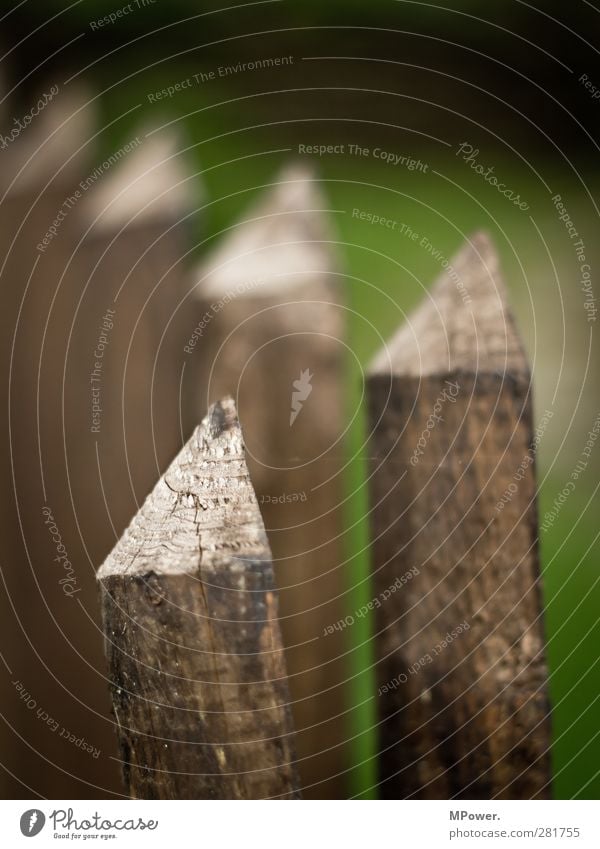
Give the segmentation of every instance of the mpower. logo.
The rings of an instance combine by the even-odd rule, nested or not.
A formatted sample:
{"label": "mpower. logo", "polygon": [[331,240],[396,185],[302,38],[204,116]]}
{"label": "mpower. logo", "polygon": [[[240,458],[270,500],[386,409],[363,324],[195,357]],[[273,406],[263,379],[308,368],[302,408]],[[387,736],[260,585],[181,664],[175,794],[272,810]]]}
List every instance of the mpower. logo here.
{"label": "mpower. logo", "polygon": [[35,836],[41,832],[45,824],[45,815],[40,809],[30,809],[23,813],[20,820],[20,828],[23,835],[29,837]]}

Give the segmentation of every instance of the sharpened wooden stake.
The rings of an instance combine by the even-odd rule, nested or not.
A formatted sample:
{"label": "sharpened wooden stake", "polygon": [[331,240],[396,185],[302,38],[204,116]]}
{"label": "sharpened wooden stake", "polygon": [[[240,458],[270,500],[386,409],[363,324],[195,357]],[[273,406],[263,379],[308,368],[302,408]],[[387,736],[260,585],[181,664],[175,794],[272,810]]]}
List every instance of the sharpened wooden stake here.
{"label": "sharpened wooden stake", "polygon": [[381,725],[381,791],[385,797],[458,798],[542,798],[550,795],[550,732],[537,541],[536,487],[532,446],[531,375],[506,299],[495,251],[487,236],[479,233],[464,246],[421,305],[372,363],[367,382],[372,445],[372,515],[375,581],[381,605],[377,611],[378,703]]}
{"label": "sharpened wooden stake", "polygon": [[115,715],[117,721],[127,792],[137,798],[190,799],[298,797],[286,672],[277,616],[277,599],[267,538],[247,470],[241,433],[233,400],[227,399],[215,404],[149,496],[143,506],[97,575],[103,588],[103,617]]}
{"label": "sharpened wooden stake", "polygon": [[[0,788],[8,798],[23,793],[23,785],[9,779],[10,772],[44,797],[76,798],[87,781],[113,795],[123,790],[115,759],[115,736],[107,714],[108,694],[96,671],[103,662],[103,642],[89,614],[97,610],[97,588],[93,568],[105,559],[144,497],[182,443],[181,431],[189,433],[197,420],[179,422],[179,376],[183,365],[182,338],[177,325],[186,279],[180,268],[189,246],[183,224],[194,204],[178,137],[167,130],[147,138],[142,126],[105,160],[90,156],[95,130],[93,92],[72,97],[70,84],[5,152],[12,168],[41,145],[38,129],[53,133],[73,110],[73,117],[38,151],[0,207],[2,322],[3,406],[8,409],[8,365],[11,361],[10,438],[7,432],[0,463],[6,481],[15,478],[16,490],[5,486],[2,508],[7,591],[19,614],[19,624],[7,615],[1,625],[6,662],[47,714],[100,752],[90,773],[89,755],[71,744],[58,747],[50,726],[22,707],[13,687],[7,690],[6,718],[16,729],[0,724],[0,744],[8,772],[0,770]],[[41,771],[18,736],[48,761],[48,768]],[[22,639],[22,629],[36,636],[35,646]],[[47,533],[51,515],[60,535]],[[81,697],[64,699],[67,691]]]}
{"label": "sharpened wooden stake", "polygon": [[[182,305],[187,289],[187,271],[184,260],[191,242],[188,224],[197,191],[180,151],[183,145],[178,134],[170,130],[148,136],[142,124],[128,140],[130,149],[87,190],[82,201],[82,220],[89,230],[72,271],[80,291],[86,286],[73,331],[65,391],[66,432],[75,500],[93,498],[88,510],[78,510],[87,547],[95,564],[102,561],[115,543],[114,525],[117,537],[182,441],[182,432],[189,433],[204,414],[180,418],[180,377],[184,364],[183,344],[186,322]],[[86,403],[84,386],[96,403]],[[94,469],[94,486],[90,492],[90,469]]]}
{"label": "sharpened wooden stake", "polygon": [[[2,698],[0,798],[17,798],[27,789],[43,797],[77,798],[90,775],[90,755],[53,732],[54,725],[38,721],[42,710],[77,738],[84,738],[94,748],[93,789],[87,784],[90,793],[119,791],[118,773],[107,753],[114,739],[108,722],[95,716],[95,709],[106,694],[95,670],[102,657],[102,645],[87,615],[96,598],[95,580],[86,562],[73,511],[64,459],[61,380],[74,303],[81,293],[81,276],[76,279],[68,297],[62,277],[81,235],[77,206],[66,212],[65,199],[75,197],[81,180],[93,167],[94,134],[98,128],[94,92],[76,82],[62,89],[0,153],[0,363],[0,402],[5,413],[0,419],[0,474],[6,483],[0,496],[0,532],[3,543],[0,637],[2,656]],[[24,708],[12,681],[20,682],[37,702],[39,713]],[[48,533],[41,507],[48,507],[58,524],[61,549]],[[75,405],[78,422],[86,404],[82,389]],[[86,479],[86,498],[90,492],[90,471],[79,467],[78,474]],[[92,329],[88,327],[85,348],[77,352],[80,360],[87,356]],[[67,578],[76,572],[77,594],[67,597],[74,585]],[[91,601],[84,614],[78,601]],[[67,692],[80,694],[78,698],[64,697]],[[14,115],[23,114],[15,103]],[[111,548],[110,537],[103,556]],[[80,503],[77,514],[86,512]],[[76,439],[83,440],[80,427]]]}
{"label": "sharpened wooden stake", "polygon": [[344,617],[343,599],[349,580],[342,565],[343,437],[346,421],[344,413],[345,315],[338,262],[331,235],[326,200],[311,169],[291,165],[282,170],[276,182],[196,271],[197,328],[187,347],[194,383],[187,397],[201,399],[204,405],[227,392],[234,393],[246,435],[249,467],[269,537],[280,594],[282,630],[289,673],[303,793],[318,798],[346,798],[345,769],[349,766],[346,747],[349,734],[346,658],[347,635],[331,628]]}

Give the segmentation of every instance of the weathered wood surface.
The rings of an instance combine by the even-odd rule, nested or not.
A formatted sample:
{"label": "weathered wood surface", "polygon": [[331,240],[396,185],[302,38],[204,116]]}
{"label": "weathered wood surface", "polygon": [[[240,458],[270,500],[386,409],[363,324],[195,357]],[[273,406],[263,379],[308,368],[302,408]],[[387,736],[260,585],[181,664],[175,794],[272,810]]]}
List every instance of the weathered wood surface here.
{"label": "weathered wood surface", "polygon": [[192,338],[194,324],[190,323],[189,359],[195,388],[186,393],[204,405],[227,392],[234,393],[246,438],[249,466],[270,541],[280,594],[281,622],[289,674],[303,794],[320,798],[344,797],[345,741],[348,736],[343,682],[348,675],[342,656],[345,646],[343,633],[324,633],[343,616],[342,604],[346,583],[341,542],[343,530],[341,514],[344,416],[343,373],[346,350],[343,344],[345,318],[339,268],[326,211],[327,204],[311,171],[294,166],[282,170],[275,185],[252,207],[195,273],[198,335]]}
{"label": "weathered wood surface", "polygon": [[283,651],[277,617],[277,599],[267,538],[245,462],[242,436],[232,399],[216,402],[154,489],[97,576],[103,588],[103,617],[115,715],[120,741],[127,792],[137,798],[184,798],[188,799],[297,797],[291,717]]}
{"label": "weathered wood surface", "polygon": [[[450,262],[460,282],[445,273],[385,349],[374,360],[367,379],[371,428],[374,578],[381,603],[376,615],[381,791],[385,797],[460,798],[541,798],[550,795],[550,729],[537,540],[536,484],[531,446],[533,437],[530,371],[504,293],[496,252],[486,235],[478,234]],[[388,591],[400,577],[396,591]]]}
{"label": "weathered wood surface", "polygon": [[[75,192],[93,158],[95,112],[86,89],[68,89],[59,94],[1,154],[0,185],[0,335],[2,344],[0,391],[5,416],[0,417],[2,488],[0,518],[4,554],[0,590],[3,665],[0,671],[4,722],[0,724],[0,745],[3,768],[0,772],[0,794],[4,799],[38,795],[49,798],[89,798],[98,794],[119,774],[105,755],[105,740],[110,742],[110,729],[104,720],[95,725],[95,695],[102,700],[103,690],[93,664],[102,660],[102,643],[78,602],[85,590],[70,598],[65,593],[67,572],[41,511],[48,504],[54,511],[70,558],[75,561],[75,551],[69,543],[77,532],[71,513],[72,536],[66,537],[63,519],[70,506],[68,485],[61,462],[63,447],[60,386],[63,366],[66,318],[62,290],[54,301],[61,278],[79,238],[80,228],[76,209],[66,216],[44,253],[37,248],[67,197]],[[96,590],[91,568],[88,575],[78,569],[78,586]],[[38,435],[45,439],[53,432],[52,450],[40,453]],[[98,755],[71,743],[69,735],[92,744]],[[99,652],[87,651],[97,643]]]}
{"label": "weathered wood surface", "polygon": [[[34,177],[25,174],[0,206],[3,269],[2,290],[6,370],[13,354],[10,419],[11,443],[2,461],[9,488],[14,470],[17,495],[4,512],[7,565],[3,573],[19,618],[5,616],[5,657],[12,671],[3,685],[7,715],[16,731],[6,730],[5,765],[34,791],[51,798],[86,798],[123,793],[104,677],[104,658],[95,573],[165,466],[182,444],[181,432],[190,433],[193,423],[179,420],[179,377],[183,364],[182,340],[177,326],[186,280],[180,264],[189,246],[181,221],[190,211],[191,198],[184,192],[188,173],[170,145],[138,130],[141,144],[109,161],[92,156],[60,171],[62,165],[96,130],[75,114],[76,132],[68,135],[68,123],[62,131],[63,148],[53,148],[44,170],[37,157]],[[21,700],[13,681],[18,680],[50,722],[41,721]],[[7,793],[21,799],[27,790],[2,773]],[[43,252],[36,248],[61,210],[65,212]],[[70,743],[62,728],[76,739],[86,738],[92,753]],[[97,391],[100,413],[95,431],[92,390]],[[57,176],[43,192],[43,184],[57,171]]]}

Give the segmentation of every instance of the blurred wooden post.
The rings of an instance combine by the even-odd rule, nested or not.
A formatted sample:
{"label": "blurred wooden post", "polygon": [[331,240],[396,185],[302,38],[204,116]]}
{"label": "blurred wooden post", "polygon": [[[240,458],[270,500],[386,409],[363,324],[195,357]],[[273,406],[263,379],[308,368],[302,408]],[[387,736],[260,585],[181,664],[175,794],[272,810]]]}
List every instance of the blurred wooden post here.
{"label": "blurred wooden post", "polygon": [[[0,797],[21,798],[32,793],[47,797],[76,798],[99,792],[114,768],[60,736],[64,728],[80,739],[91,715],[77,703],[81,669],[91,692],[98,677],[75,653],[68,637],[83,651],[85,624],[74,599],[68,599],[59,581],[66,573],[41,511],[47,501],[41,475],[47,484],[62,453],[62,427],[60,413],[60,382],[64,360],[61,351],[65,336],[65,314],[56,325],[57,307],[50,314],[59,279],[71,257],[79,228],[75,212],[61,221],[53,240],[41,250],[39,246],[67,197],[74,194],[92,159],[97,118],[90,91],[74,84],[58,93],[27,127],[0,152],[0,336],[2,372],[0,379],[0,396],[5,415],[0,417],[0,471],[5,485],[1,494],[0,527],[3,543],[0,625],[3,663],[0,670],[3,721],[0,725],[0,747],[4,769],[0,770]],[[53,429],[55,436],[51,455],[40,455],[38,437],[49,399],[57,404],[47,422]],[[68,487],[63,479],[53,482],[64,505],[68,499]],[[88,785],[76,779],[92,771],[97,779]],[[86,739],[96,747],[104,745],[92,732]],[[42,343],[44,347],[43,379],[39,371]],[[22,693],[29,693],[28,706],[22,701]],[[52,85],[49,81],[44,90],[49,93]]]}
{"label": "blurred wooden post", "polygon": [[[67,410],[72,411],[67,427],[73,466],[88,467],[88,475],[75,478],[76,495],[82,499],[89,488],[89,471],[93,469],[95,505],[82,516],[84,535],[94,564],[104,558],[125,525],[197,419],[180,402],[186,324],[183,305],[188,288],[187,253],[191,245],[189,219],[200,194],[178,152],[182,144],[177,134],[162,133],[146,137],[145,128],[125,141],[133,147],[89,191],[82,211],[87,232],[72,271],[80,277],[81,303],[77,305],[65,390]],[[83,427],[88,437],[84,441],[77,437]]]}
{"label": "blurred wooden post", "polygon": [[388,798],[542,798],[550,795],[550,730],[539,571],[530,371],[505,296],[496,253],[487,236],[478,234],[452,259],[451,266],[385,349],[374,360],[367,379],[371,429],[374,576],[380,605],[377,611],[378,701],[381,724],[381,793]]}
{"label": "blurred wooden post", "polygon": [[345,320],[340,277],[324,199],[311,172],[296,166],[283,169],[276,184],[244,217],[196,273],[197,293],[196,321],[189,323],[187,355],[192,364],[193,388],[186,393],[204,405],[227,391],[235,396],[246,437],[249,466],[272,548],[281,604],[281,623],[292,696],[301,779],[304,795],[329,798],[344,797],[345,740],[346,736],[344,681],[348,673],[340,656],[344,649],[343,634],[325,631],[342,618],[346,576],[342,565],[341,518],[344,413],[343,375],[346,352],[343,341]]}
{"label": "blurred wooden post", "polygon": [[232,399],[216,403],[146,499],[144,505],[97,575],[103,588],[103,618],[114,705],[127,792],[136,798],[187,799],[297,797],[291,718],[282,645],[277,619],[277,599],[267,538],[246,467],[242,437]]}
{"label": "blurred wooden post", "polygon": [[[22,304],[12,363],[11,445],[7,481],[14,466],[19,513],[8,533],[19,538],[21,523],[25,541],[8,588],[32,647],[15,625],[22,661],[6,656],[13,673],[35,700],[46,723],[22,706],[15,686],[6,693],[16,706],[17,729],[40,757],[22,748],[14,772],[45,797],[84,798],[123,791],[114,760],[114,737],[102,675],[103,649],[97,622],[96,568],[114,545],[131,516],[192,427],[190,420],[179,421],[179,386],[184,357],[177,324],[188,278],[181,270],[189,244],[182,221],[193,207],[187,172],[176,155],[178,142],[161,134],[147,138],[141,130],[103,160],[79,161],[76,169],[36,200],[34,185],[12,202],[6,233],[26,222],[5,266],[6,298],[15,302],[7,312],[13,323],[5,338],[11,343],[20,304],[32,266],[38,260]],[[65,159],[87,139],[67,140],[59,152]],[[67,733],[90,744],[88,751],[69,743]],[[61,166],[61,159],[46,164],[47,179]],[[38,162],[36,181],[44,171]],[[27,218],[28,202],[34,209]]]}

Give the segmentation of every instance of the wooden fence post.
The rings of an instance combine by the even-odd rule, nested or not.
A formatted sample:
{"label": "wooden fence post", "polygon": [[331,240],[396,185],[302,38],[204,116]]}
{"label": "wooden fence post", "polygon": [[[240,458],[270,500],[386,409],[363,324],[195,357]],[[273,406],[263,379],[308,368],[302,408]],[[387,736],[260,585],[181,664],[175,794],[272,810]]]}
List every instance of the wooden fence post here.
{"label": "wooden fence post", "polygon": [[186,799],[297,797],[290,709],[282,645],[277,618],[277,599],[267,538],[245,462],[242,437],[233,400],[217,402],[152,491],[143,506],[97,575],[103,588],[103,618],[115,716],[119,734],[127,792],[137,798]]}
{"label": "wooden fence post", "polygon": [[348,734],[344,680],[349,675],[343,660],[344,635],[332,628],[342,617],[346,575],[342,565],[341,471],[343,464],[345,321],[339,266],[330,231],[326,203],[311,170],[292,165],[284,169],[266,196],[250,209],[196,272],[197,290],[196,328],[190,325],[189,351],[195,385],[187,394],[205,404],[227,392],[234,393],[245,432],[249,466],[270,541],[281,602],[281,624],[289,673],[303,793],[307,796],[333,798],[346,796],[343,771],[348,766],[344,744]]}
{"label": "wooden fence post", "polygon": [[[82,218],[89,229],[71,273],[80,276],[80,289],[86,287],[73,328],[65,394],[69,416],[66,426],[73,469],[94,469],[95,502],[81,517],[82,529],[93,563],[101,562],[116,540],[111,524],[119,535],[130,517],[198,418],[181,404],[180,387],[185,355],[183,349],[186,318],[182,305],[189,286],[186,255],[191,245],[189,221],[199,193],[180,154],[180,135],[169,131],[146,137],[144,127],[125,141],[132,147],[85,195]],[[89,498],[89,473],[73,477],[74,499]],[[76,437],[83,427],[87,437],[83,440]],[[73,355],[83,350],[85,358]]]}
{"label": "wooden fence post", "polygon": [[539,572],[530,371],[505,296],[496,253],[488,237],[478,233],[464,246],[420,306],[372,363],[367,380],[372,447],[372,519],[377,610],[378,702],[381,726],[381,791],[385,797],[460,798],[542,798],[550,795],[550,731]]}
{"label": "wooden fence post", "polygon": [[[122,783],[114,760],[115,738],[107,713],[107,690],[98,669],[104,666],[102,639],[97,622],[96,566],[103,561],[156,479],[193,427],[189,421],[179,421],[179,378],[184,358],[178,325],[187,277],[181,261],[189,247],[181,222],[191,212],[193,199],[185,190],[189,174],[176,155],[178,143],[138,132],[104,160],[78,161],[66,180],[61,173],[38,201],[35,194],[61,165],[60,157],[36,168],[35,177],[43,181],[37,190],[28,181],[26,194],[10,197],[1,237],[7,257],[2,279],[6,339],[7,366],[12,352],[10,456],[3,458],[8,483],[14,470],[16,489],[15,505],[10,507],[6,540],[18,550],[4,576],[28,642],[16,622],[10,625],[14,649],[4,655],[13,673],[4,688],[11,721],[31,749],[12,735],[8,767],[40,795],[75,798],[122,792]],[[73,117],[77,132],[67,138],[68,123],[62,133],[63,148],[52,155],[65,157],[85,143],[91,121]],[[19,700],[18,686],[25,688],[49,722],[43,722]],[[88,743],[94,754],[68,742],[68,735]],[[12,234],[23,221],[23,228],[11,248]],[[12,795],[25,792],[18,784]]]}
{"label": "wooden fence post", "polygon": [[[63,313],[59,330],[49,315],[59,278],[72,254],[79,230],[75,211],[57,225],[56,219],[66,198],[74,194],[91,161],[92,138],[97,126],[95,104],[88,89],[75,83],[62,91],[1,153],[0,194],[0,400],[5,414],[0,417],[0,472],[4,484],[0,500],[0,531],[3,542],[0,632],[3,661],[0,665],[0,688],[4,722],[0,723],[0,747],[4,769],[0,770],[0,797],[21,798],[30,793],[65,798],[98,793],[107,775],[91,755],[60,739],[55,727],[78,733],[90,720],[90,710],[79,710],[76,683],[82,680],[72,672],[79,662],[93,685],[98,677],[76,656],[65,634],[80,634],[79,649],[87,636],[77,601],[67,598],[58,582],[66,574],[40,509],[47,503],[41,476],[60,455],[63,446],[60,413],[60,379],[64,358],[57,352],[65,335]],[[39,451],[38,435],[48,436],[37,417],[44,418],[48,401],[57,402],[47,422],[56,434],[51,455]],[[97,767],[97,780],[86,785],[78,782],[92,763]],[[64,505],[68,498],[67,484],[60,479],[54,492],[62,487],[59,498]],[[42,378],[39,371],[42,343],[45,347]],[[23,700],[23,693],[29,693],[28,707]],[[87,739],[102,746],[93,734]],[[40,721],[39,716],[48,716],[51,722]],[[47,237],[51,227],[56,235]]]}

